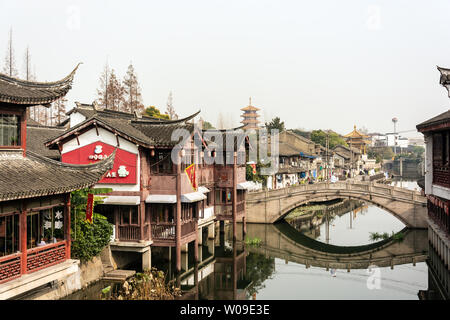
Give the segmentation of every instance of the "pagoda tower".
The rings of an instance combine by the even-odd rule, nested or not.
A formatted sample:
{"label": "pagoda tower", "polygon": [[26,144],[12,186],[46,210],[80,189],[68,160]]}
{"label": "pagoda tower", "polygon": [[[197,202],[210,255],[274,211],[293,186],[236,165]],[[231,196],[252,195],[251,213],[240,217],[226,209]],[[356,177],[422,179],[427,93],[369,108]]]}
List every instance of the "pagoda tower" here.
{"label": "pagoda tower", "polygon": [[356,125],[354,125],[354,130],[348,134],[344,136],[345,140],[349,146],[359,149],[361,152],[361,154],[366,154],[366,148],[369,144],[370,146],[370,141],[368,140],[369,136],[364,134],[360,132],[356,129]]}
{"label": "pagoda tower", "polygon": [[257,119],[259,116],[257,113],[260,109],[251,105],[251,98],[249,98],[249,105],[246,107],[239,109],[245,112],[240,116],[244,119],[240,122],[244,124],[244,125],[243,129],[246,130],[253,129],[257,130],[258,128],[259,120]]}

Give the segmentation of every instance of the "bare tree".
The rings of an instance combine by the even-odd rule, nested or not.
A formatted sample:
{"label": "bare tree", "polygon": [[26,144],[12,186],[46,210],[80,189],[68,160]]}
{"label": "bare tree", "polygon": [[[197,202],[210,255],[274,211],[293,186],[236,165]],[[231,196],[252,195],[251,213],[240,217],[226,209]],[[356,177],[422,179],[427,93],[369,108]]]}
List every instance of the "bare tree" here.
{"label": "bare tree", "polygon": [[62,121],[66,120],[66,109],[67,99],[63,97],[54,102],[51,107],[52,109],[52,114],[51,123],[56,125],[60,125]]}
{"label": "bare tree", "polygon": [[106,63],[102,73],[100,77],[100,89],[97,89],[98,99],[98,105],[103,106],[107,109],[109,108],[108,101],[109,103],[108,94],[108,87],[110,79],[110,74],[111,72],[108,63]]}
{"label": "bare tree", "polygon": [[217,128],[220,129],[224,129],[225,127],[224,121],[224,117],[221,111],[220,113],[219,111],[217,123]]}
{"label": "bare tree", "polygon": [[109,79],[106,94],[107,92],[107,105],[112,109],[117,111],[121,111],[123,109],[124,97],[125,89],[117,78],[115,74],[114,69],[112,69],[110,75]]}
{"label": "bare tree", "polygon": [[127,98],[124,100],[123,107],[123,111],[128,112],[133,112],[137,111],[141,113],[144,109],[144,104],[143,106],[142,100],[141,89],[133,66],[130,62],[125,78],[124,76],[123,84],[124,92]]}
{"label": "bare tree", "polygon": [[169,114],[170,118],[171,119],[175,120],[178,119],[178,116],[173,106],[173,101],[172,92],[170,92],[168,97],[166,113]]}
{"label": "bare tree", "polygon": [[3,70],[4,73],[7,74],[12,77],[18,77],[18,71],[15,65],[15,61],[13,45],[12,40],[12,28],[10,28],[8,45],[6,54],[5,59],[5,64]]}

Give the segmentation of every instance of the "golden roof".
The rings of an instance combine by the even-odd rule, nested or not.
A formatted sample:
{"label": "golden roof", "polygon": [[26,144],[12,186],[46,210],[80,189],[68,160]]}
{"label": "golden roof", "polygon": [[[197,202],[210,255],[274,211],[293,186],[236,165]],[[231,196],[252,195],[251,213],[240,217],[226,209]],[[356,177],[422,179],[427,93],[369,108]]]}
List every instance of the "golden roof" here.
{"label": "golden roof", "polygon": [[343,137],[348,138],[368,138],[369,136],[363,134],[356,130],[356,125],[354,125],[354,130],[348,134]]}

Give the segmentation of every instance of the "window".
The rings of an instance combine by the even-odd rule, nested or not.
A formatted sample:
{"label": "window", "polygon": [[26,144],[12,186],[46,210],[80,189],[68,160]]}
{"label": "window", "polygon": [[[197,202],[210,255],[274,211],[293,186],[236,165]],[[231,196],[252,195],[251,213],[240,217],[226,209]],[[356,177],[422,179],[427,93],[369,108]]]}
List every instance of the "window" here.
{"label": "window", "polygon": [[171,157],[171,152],[169,151],[156,151],[155,156],[151,157],[150,160],[151,172],[154,174],[172,174],[173,172],[173,165]]}
{"label": "window", "polygon": [[119,206],[119,218],[121,222],[122,225],[131,225],[129,224],[137,225],[139,224],[138,215],[138,207],[136,206]]}
{"label": "window", "polygon": [[12,215],[0,216],[0,257],[3,256],[15,253],[15,252],[19,251],[19,215],[17,214]]}
{"label": "window", "polygon": [[47,244],[54,243],[64,239],[64,207],[55,207],[53,208],[29,213],[27,216],[27,247],[28,249],[36,247],[43,241]]}
{"label": "window", "polygon": [[5,146],[20,146],[20,117],[16,115],[4,114],[0,114],[0,145]]}

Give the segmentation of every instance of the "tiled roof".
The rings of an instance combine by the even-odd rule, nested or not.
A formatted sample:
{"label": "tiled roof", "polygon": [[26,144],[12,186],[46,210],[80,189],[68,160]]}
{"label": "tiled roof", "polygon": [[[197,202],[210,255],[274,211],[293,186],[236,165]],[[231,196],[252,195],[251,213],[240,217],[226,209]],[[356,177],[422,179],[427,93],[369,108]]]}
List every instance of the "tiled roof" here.
{"label": "tiled roof", "polygon": [[[63,133],[66,130],[63,128],[53,127],[49,127],[37,125],[27,125],[27,142],[26,149],[38,154],[53,159],[60,160],[60,152],[57,150],[51,150],[45,146],[45,142],[51,138]],[[29,120],[26,121],[29,123]]]}
{"label": "tiled roof", "polygon": [[104,160],[94,164],[82,165],[77,165],[67,164],[52,160],[27,150],[27,156],[24,158],[22,152],[0,152],[0,201],[4,201],[66,193],[91,186],[98,182],[108,171],[112,169],[115,156],[115,151],[111,156]]}
{"label": "tiled roof", "polygon": [[118,134],[124,138],[147,147],[155,147],[153,146],[165,147],[177,145],[178,141],[171,141],[172,132],[177,129],[186,129],[192,134],[195,125],[187,122],[200,113],[198,112],[186,118],[175,120],[166,120],[160,121],[160,119],[144,118],[137,118],[133,116],[108,110],[103,110],[102,112],[98,112],[93,116],[87,119],[54,138],[47,140],[46,145],[55,148],[57,142],[71,136],[76,132],[92,125],[96,124]]}
{"label": "tiled roof", "polygon": [[67,77],[55,82],[36,82],[23,80],[10,77],[4,74],[0,74],[0,102],[22,105],[46,105],[64,96],[71,88],[74,75],[78,65]]}
{"label": "tiled roof", "polygon": [[450,110],[447,110],[447,111],[439,115],[432,118],[417,125],[416,128],[420,131],[428,127],[442,124],[449,123],[450,126]]}

